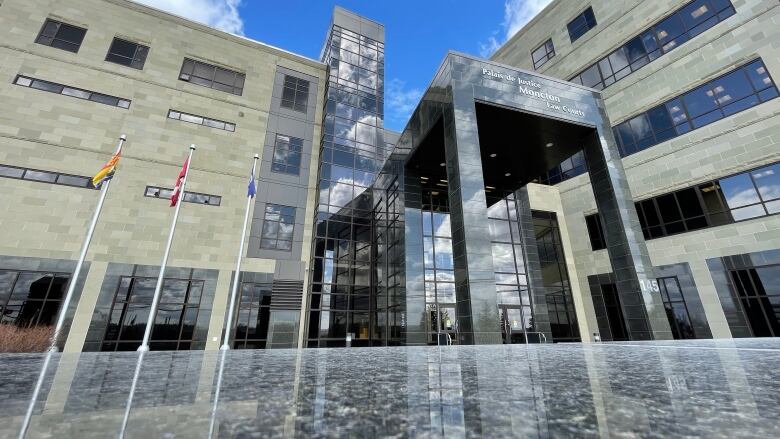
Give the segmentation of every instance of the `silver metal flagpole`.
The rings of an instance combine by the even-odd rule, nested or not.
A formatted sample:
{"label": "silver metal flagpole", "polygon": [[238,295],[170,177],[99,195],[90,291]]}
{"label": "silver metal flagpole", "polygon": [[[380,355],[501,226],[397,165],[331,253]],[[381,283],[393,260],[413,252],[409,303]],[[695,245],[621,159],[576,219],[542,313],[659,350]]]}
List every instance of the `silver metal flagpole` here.
{"label": "silver metal flagpole", "polygon": [[[58,350],[57,344],[65,321],[68,308],[75,290],[80,273],[100,214],[112,179],[103,181],[98,202],[81,249],[81,251],[72,279],[70,280],[66,295],[60,307],[57,320],[50,342],[49,350],[56,353]],[[121,152],[123,144],[126,140],[126,136],[122,134],[119,139],[115,155]]]}
{"label": "silver metal flagpole", "polygon": [[[247,229],[251,203],[253,197],[247,194],[247,198],[241,238],[237,258],[236,267],[233,280],[227,319],[224,324],[223,344],[221,345],[220,350],[226,350],[230,349],[229,344],[229,332],[232,327],[232,323],[240,275],[240,269],[243,256],[245,237]],[[255,179],[256,165],[259,158],[259,154],[255,154],[251,173],[252,183],[255,184]]]}
{"label": "silver metal flagpole", "polygon": [[[100,193],[98,203],[94,212],[87,234],[83,243],[80,255],[72,278],[69,283],[65,298],[62,303],[58,314],[58,318],[50,340],[48,352],[44,358],[44,362],[42,366],[21,427],[18,438],[22,439],[25,438],[30,424],[32,415],[40,393],[45,376],[53,354],[59,351],[57,343],[62,330],[69,305],[75,290],[75,287],[93,235],[111,180],[110,179],[103,182]],[[122,151],[123,144],[126,140],[126,136],[122,134],[119,139],[118,145],[114,155],[118,154]]]}
{"label": "silver metal flagpole", "polygon": [[195,145],[191,144],[184,177],[182,180],[176,207],[171,226],[156,285],[152,303],[148,318],[142,343],[137,350],[140,351],[149,351],[149,341],[154,323],[156,312],[159,302],[166,268],[171,248],[177,221],[181,207],[184,201],[186,184],[188,177]]}

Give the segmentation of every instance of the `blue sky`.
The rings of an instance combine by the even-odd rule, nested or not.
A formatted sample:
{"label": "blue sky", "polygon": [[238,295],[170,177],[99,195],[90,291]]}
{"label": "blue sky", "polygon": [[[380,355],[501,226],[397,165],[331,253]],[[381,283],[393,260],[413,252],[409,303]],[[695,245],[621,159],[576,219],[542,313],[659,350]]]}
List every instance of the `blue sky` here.
{"label": "blue sky", "polygon": [[402,129],[447,50],[451,49],[477,55],[488,56],[502,43],[547,4],[550,0],[398,0],[392,1],[360,0],[135,0],[167,11],[306,56],[317,59],[323,44],[334,5],[338,5],[385,24],[386,30],[385,102],[385,127],[394,130]]}

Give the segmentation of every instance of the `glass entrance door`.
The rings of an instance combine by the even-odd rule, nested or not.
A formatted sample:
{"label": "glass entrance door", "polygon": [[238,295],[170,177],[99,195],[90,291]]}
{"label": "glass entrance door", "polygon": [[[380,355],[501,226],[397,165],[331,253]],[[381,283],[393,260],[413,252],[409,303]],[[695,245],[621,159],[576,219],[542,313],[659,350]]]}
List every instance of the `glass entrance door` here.
{"label": "glass entrance door", "polygon": [[524,331],[525,325],[521,306],[517,306],[499,305],[500,315],[500,320],[504,344],[517,344],[526,343],[526,339]]}

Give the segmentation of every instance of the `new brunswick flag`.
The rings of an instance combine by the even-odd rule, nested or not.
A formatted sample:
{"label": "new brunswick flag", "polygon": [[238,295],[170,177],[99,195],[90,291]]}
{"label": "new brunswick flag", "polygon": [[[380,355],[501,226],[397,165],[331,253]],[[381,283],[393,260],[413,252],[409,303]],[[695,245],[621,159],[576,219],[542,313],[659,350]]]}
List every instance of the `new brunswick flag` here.
{"label": "new brunswick flag", "polygon": [[112,156],[112,157],[93,178],[91,181],[94,187],[98,187],[104,181],[109,179],[113,177],[117,164],[120,158],[121,151]]}

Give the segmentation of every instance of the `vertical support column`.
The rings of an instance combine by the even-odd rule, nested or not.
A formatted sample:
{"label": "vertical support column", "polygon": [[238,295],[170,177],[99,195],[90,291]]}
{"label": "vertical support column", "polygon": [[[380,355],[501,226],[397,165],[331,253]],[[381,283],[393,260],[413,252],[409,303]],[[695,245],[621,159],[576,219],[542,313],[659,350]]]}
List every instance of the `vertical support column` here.
{"label": "vertical support column", "polygon": [[445,108],[443,113],[446,167],[448,180],[455,274],[457,309],[461,341],[465,344],[498,344],[502,342],[499,321],[489,224],[477,127],[476,110],[471,86],[453,80],[453,105]]}
{"label": "vertical support column", "polygon": [[521,242],[523,249],[529,292],[532,302],[534,331],[544,334],[548,342],[552,342],[551,328],[546,299],[546,288],[543,283],[541,266],[534,229],[529,196],[527,187],[524,187],[515,192],[516,206]]}
{"label": "vertical support column", "polygon": [[[616,278],[616,285],[630,340],[673,339],[671,331],[659,291],[652,289],[655,279],[653,267],[650,259],[622,164],[611,129],[601,123],[590,139],[586,139],[584,150],[592,187],[598,210],[604,225],[605,238],[612,268]],[[602,120],[608,121],[602,104],[599,109],[602,114]]]}

